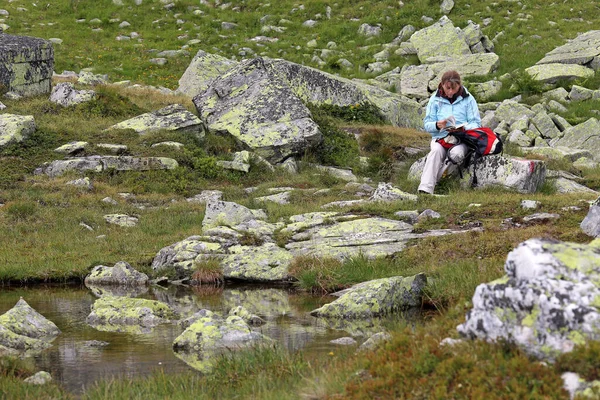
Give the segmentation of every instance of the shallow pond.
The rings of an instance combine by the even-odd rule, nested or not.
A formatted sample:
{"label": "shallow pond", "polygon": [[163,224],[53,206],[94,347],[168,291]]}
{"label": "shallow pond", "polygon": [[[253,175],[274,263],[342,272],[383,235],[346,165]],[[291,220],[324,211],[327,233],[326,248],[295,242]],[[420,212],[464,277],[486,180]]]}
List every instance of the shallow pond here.
{"label": "shallow pond", "polygon": [[[183,328],[175,324],[163,324],[146,333],[102,332],[87,325],[85,321],[99,293],[83,286],[50,285],[28,287],[0,287],[0,315],[12,308],[21,296],[32,307],[57,325],[62,332],[52,343],[52,347],[31,359],[37,369],[50,372],[54,380],[73,393],[79,393],[99,379],[114,377],[133,377],[145,375],[158,368],[174,373],[193,369],[173,354],[172,345],[174,339],[182,333]],[[204,308],[225,315],[231,308],[241,305],[267,322],[263,325],[253,329],[273,339],[291,351],[300,349],[304,352],[328,352],[337,347],[331,340],[342,337],[353,336],[359,344],[371,334],[382,330],[383,321],[349,324],[345,321],[334,323],[310,316],[310,311],[336,298],[330,296],[318,297],[297,293],[285,287],[227,286],[223,288],[207,287],[195,288],[179,286],[154,286],[134,295],[165,302],[175,309],[181,318],[185,318]]]}

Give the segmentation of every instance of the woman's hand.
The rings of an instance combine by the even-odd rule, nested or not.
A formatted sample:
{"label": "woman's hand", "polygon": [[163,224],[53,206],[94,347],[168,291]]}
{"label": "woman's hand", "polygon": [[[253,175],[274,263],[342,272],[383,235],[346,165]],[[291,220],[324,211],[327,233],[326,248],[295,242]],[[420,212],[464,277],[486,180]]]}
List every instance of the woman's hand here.
{"label": "woman's hand", "polygon": [[443,119],[436,122],[436,128],[439,130],[443,129],[447,124],[447,119]]}

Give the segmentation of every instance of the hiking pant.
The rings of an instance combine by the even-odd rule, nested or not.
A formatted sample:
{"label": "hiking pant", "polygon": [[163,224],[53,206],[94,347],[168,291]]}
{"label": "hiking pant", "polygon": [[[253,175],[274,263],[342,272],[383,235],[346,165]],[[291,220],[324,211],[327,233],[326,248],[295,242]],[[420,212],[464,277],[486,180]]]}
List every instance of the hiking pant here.
{"label": "hiking pant", "polygon": [[447,155],[456,164],[460,165],[464,160],[468,152],[468,147],[464,144],[459,144],[454,146],[448,150],[434,140],[431,143],[431,149],[426,159],[424,168],[422,173],[421,180],[418,190],[433,194],[435,186],[445,171],[451,163],[447,163],[445,162]]}

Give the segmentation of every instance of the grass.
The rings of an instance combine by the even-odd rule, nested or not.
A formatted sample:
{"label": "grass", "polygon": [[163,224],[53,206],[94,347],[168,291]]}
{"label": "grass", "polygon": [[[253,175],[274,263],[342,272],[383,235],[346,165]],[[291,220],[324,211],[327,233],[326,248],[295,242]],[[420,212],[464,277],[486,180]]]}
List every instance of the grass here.
{"label": "grass", "polygon": [[[254,208],[264,208],[273,224],[297,214],[312,212],[331,201],[356,199],[340,179],[317,173],[310,161],[351,168],[377,181],[388,181],[405,191],[415,192],[417,184],[406,179],[409,166],[420,156],[406,153],[406,147],[428,149],[429,136],[420,131],[383,125],[374,110],[360,104],[349,107],[310,107],[327,138],[322,146],[305,155],[298,176],[254,166],[248,175],[215,168],[218,159],[228,159],[240,148],[233,140],[209,134],[203,140],[164,131],[141,136],[131,131],[104,130],[117,122],[176,103],[196,113],[190,98],[162,94],[150,88],[136,89],[110,85],[96,88],[98,99],[66,110],[49,102],[46,96],[17,100],[2,99],[9,113],[34,116],[38,130],[24,142],[0,150],[0,252],[0,283],[81,280],[94,265],[124,261],[151,275],[150,263],[160,248],[200,233],[205,207],[184,201],[204,189],[223,190],[225,199]],[[183,374],[175,376],[161,370],[146,378],[105,381],[87,389],[82,398],[411,398],[565,398],[559,374],[572,370],[589,379],[598,379],[598,343],[591,343],[559,359],[553,367],[538,363],[511,346],[468,341],[452,349],[438,345],[443,338],[457,336],[455,327],[463,321],[476,285],[501,277],[507,253],[523,241],[537,236],[581,243],[590,242],[579,227],[594,196],[557,195],[549,184],[538,193],[525,195],[500,189],[469,190],[447,179],[439,187],[449,197],[420,197],[417,201],[352,206],[347,212],[393,218],[396,210],[437,210],[443,218],[418,223],[415,230],[458,229],[479,222],[485,231],[429,238],[409,243],[406,250],[392,257],[370,260],[358,257],[342,262],[331,259],[298,257],[290,270],[301,290],[322,295],[370,279],[425,272],[431,281],[423,303],[427,321],[415,327],[404,324],[387,327],[394,339],[380,350],[359,355],[344,351],[310,357],[278,349],[261,349],[223,358],[213,375]],[[420,29],[426,26],[422,16],[440,19],[439,1],[408,1],[400,8],[396,0],[339,2],[316,0],[304,3],[243,1],[224,8],[181,0],[168,12],[160,2],[123,3],[64,0],[46,4],[14,2],[1,5],[9,12],[7,33],[64,39],[55,49],[56,72],[93,68],[95,73],[108,74],[111,83],[122,80],[174,89],[198,49],[241,61],[240,50],[245,47],[262,56],[279,57],[309,66],[329,41],[337,44],[335,52],[322,69],[346,78],[373,79],[362,68],[409,23]],[[528,103],[538,102],[541,88],[523,72],[554,48],[592,28],[599,10],[598,2],[525,0],[457,3],[450,16],[456,27],[465,27],[469,19],[482,24],[483,33],[493,39],[501,63],[494,75],[467,79],[475,83],[510,74],[495,102],[521,94]],[[52,150],[74,139],[91,143],[83,155],[95,153],[99,143],[127,144],[127,155],[173,157],[181,167],[171,171],[89,173],[95,188],[86,191],[64,185],[74,174],[52,179],[32,174],[43,163],[60,157]],[[56,384],[40,388],[23,384],[21,379],[33,373],[25,364],[0,359],[0,398],[71,398]],[[257,204],[242,189],[255,185],[257,197],[280,185],[303,189],[332,189],[318,197],[310,191],[293,193],[289,205]],[[519,222],[531,212],[520,208],[523,198],[541,202],[538,212],[558,213],[562,216],[554,222],[504,230],[501,224],[507,217]],[[573,124],[597,116],[598,100],[568,104],[563,117]],[[548,166],[579,174],[588,187],[600,191],[600,169],[578,171],[565,162],[547,160]],[[111,213],[137,214],[140,224],[134,229],[109,226],[102,217]],[[205,284],[221,280],[214,259],[198,263],[195,278]],[[149,63],[161,50],[185,50],[162,67]],[[382,26],[382,36],[372,39],[357,34],[362,22]],[[416,57],[391,55],[389,69],[417,63]],[[573,83],[597,90],[599,74],[582,82],[560,82],[568,91]],[[150,147],[161,141],[179,141],[186,146],[180,151]],[[278,38],[278,42],[261,44],[248,40],[260,34]],[[115,41],[116,36],[138,32],[141,40]],[[284,33],[262,33],[264,25],[285,27]],[[196,291],[218,293],[222,286],[202,285]],[[352,69],[338,68],[340,57],[353,63]],[[236,22],[237,29],[223,30],[221,22]],[[282,246],[290,237],[277,233],[277,243]],[[313,29],[302,25],[307,19],[319,21]],[[507,146],[506,154],[521,155],[520,150]],[[117,206],[101,202],[106,196],[117,200]],[[257,244],[257,238],[246,234],[245,243]],[[315,50],[305,46],[312,38],[318,42]],[[564,211],[564,206],[580,206],[580,211]],[[370,157],[367,166],[360,164],[359,156]],[[127,201],[118,194],[126,192],[135,196]],[[122,20],[132,25],[119,29]],[[360,134],[358,144],[351,136]]]}

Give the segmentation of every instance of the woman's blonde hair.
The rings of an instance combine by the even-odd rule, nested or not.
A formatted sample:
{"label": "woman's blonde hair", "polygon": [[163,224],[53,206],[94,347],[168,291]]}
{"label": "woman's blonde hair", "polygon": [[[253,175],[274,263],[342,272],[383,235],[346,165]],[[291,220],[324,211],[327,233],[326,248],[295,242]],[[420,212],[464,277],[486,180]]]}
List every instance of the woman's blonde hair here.
{"label": "woman's blonde hair", "polygon": [[443,85],[446,83],[450,83],[451,87],[455,88],[462,85],[461,78],[458,72],[454,70],[449,70],[442,75],[441,81],[441,85]]}

